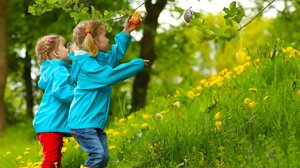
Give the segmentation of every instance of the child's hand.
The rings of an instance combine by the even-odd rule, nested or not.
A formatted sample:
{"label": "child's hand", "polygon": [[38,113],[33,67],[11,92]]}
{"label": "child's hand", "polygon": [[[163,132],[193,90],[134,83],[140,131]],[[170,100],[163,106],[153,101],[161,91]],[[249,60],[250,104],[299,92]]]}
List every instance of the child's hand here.
{"label": "child's hand", "polygon": [[151,60],[144,60],[144,64],[145,66],[149,65],[150,61]]}
{"label": "child's hand", "polygon": [[140,24],[141,26],[141,22],[138,24],[134,24],[130,23],[130,18],[129,16],[126,20],[125,24],[124,25],[124,30],[123,31],[127,34],[129,35],[130,33],[138,27],[139,27]]}

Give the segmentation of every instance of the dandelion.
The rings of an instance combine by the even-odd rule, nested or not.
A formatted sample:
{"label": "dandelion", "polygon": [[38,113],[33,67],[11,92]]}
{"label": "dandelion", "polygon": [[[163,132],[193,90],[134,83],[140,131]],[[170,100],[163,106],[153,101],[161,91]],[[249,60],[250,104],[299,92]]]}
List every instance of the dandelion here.
{"label": "dandelion", "polygon": [[188,97],[191,99],[193,99],[195,97],[195,93],[193,91],[189,91],[188,93]]}
{"label": "dandelion", "polygon": [[267,95],[262,99],[265,101],[267,101],[269,97],[269,95]]}
{"label": "dandelion", "polygon": [[218,111],[215,115],[215,119],[220,119],[221,117],[221,113],[219,112]]}
{"label": "dandelion", "polygon": [[255,101],[254,103],[253,101],[249,103],[249,106],[252,108],[256,107],[255,106]]}
{"label": "dandelion", "polygon": [[77,143],[74,147],[74,149],[79,149],[80,145],[78,144]]}
{"label": "dandelion", "polygon": [[111,145],[107,148],[110,150],[115,149],[117,147],[115,145]]}
{"label": "dandelion", "polygon": [[177,89],[176,92],[175,97],[180,97],[180,93]]}
{"label": "dandelion", "polygon": [[114,136],[119,136],[121,134],[117,131],[115,131],[111,134]]}
{"label": "dandelion", "polygon": [[258,90],[255,88],[249,88],[249,91],[256,92]]}
{"label": "dandelion", "polygon": [[181,106],[179,105],[181,105],[179,101],[177,101],[173,103],[174,106],[179,107]]}
{"label": "dandelion", "polygon": [[142,118],[144,119],[148,119],[152,117],[150,114],[143,114]]}
{"label": "dandelion", "polygon": [[251,98],[245,98],[244,101],[245,104],[249,104],[251,100],[249,99]]}
{"label": "dandelion", "polygon": [[219,130],[221,128],[222,124],[222,122],[220,121],[216,121],[218,122],[215,122],[216,129]]}
{"label": "dandelion", "polygon": [[159,113],[164,114],[170,111],[168,108],[167,110],[163,110]]}
{"label": "dandelion", "polygon": [[125,118],[120,118],[122,119],[118,119],[120,120],[117,122],[122,123],[125,121]]}
{"label": "dandelion", "polygon": [[260,62],[260,59],[258,58],[256,59],[255,60],[256,63]]}
{"label": "dandelion", "polygon": [[26,151],[30,151],[32,149],[28,147],[29,148],[25,148]]}
{"label": "dandelion", "polygon": [[22,159],[23,157],[22,156],[18,156],[16,159],[17,161]]}
{"label": "dandelion", "polygon": [[127,134],[128,132],[128,130],[126,128],[123,132],[123,134]]}
{"label": "dandelion", "polygon": [[126,118],[129,120],[133,119],[135,117],[132,115],[130,115]]}
{"label": "dandelion", "polygon": [[140,126],[143,128],[147,128],[148,127],[148,123],[144,123]]}
{"label": "dandelion", "polygon": [[105,132],[108,134],[111,134],[115,131],[113,129],[109,129]]}
{"label": "dandelion", "polygon": [[198,91],[200,91],[204,88],[201,86],[197,86],[196,89]]}
{"label": "dandelion", "polygon": [[24,155],[28,155],[29,153],[29,151],[25,151],[24,154]]}
{"label": "dandelion", "polygon": [[64,153],[66,152],[68,148],[66,147],[62,147],[61,152]]}
{"label": "dandelion", "polygon": [[134,123],[130,124],[131,127],[138,127],[138,124]]}
{"label": "dandelion", "polygon": [[203,79],[201,81],[200,79],[200,84],[203,84],[207,82],[205,81],[207,80]]}
{"label": "dandelion", "polygon": [[159,120],[163,119],[163,115],[160,113],[156,113],[155,116],[156,119]]}

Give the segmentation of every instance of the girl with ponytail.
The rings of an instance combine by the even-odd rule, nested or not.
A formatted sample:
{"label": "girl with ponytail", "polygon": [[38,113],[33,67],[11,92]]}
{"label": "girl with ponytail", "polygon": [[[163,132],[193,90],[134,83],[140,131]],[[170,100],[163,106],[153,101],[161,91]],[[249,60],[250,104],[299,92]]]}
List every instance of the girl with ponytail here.
{"label": "girl with ponytail", "polygon": [[112,85],[131,77],[143,69],[150,61],[138,58],[126,63],[120,64],[119,63],[126,51],[130,43],[131,39],[130,33],[140,25],[129,24],[129,18],[126,19],[123,31],[116,35],[114,39],[116,43],[109,48],[109,40],[106,36],[106,30],[104,24],[96,20],[90,20],[79,23],[73,30],[72,51],[69,56],[72,61],[71,79],[77,83],[74,94],[74,98],[71,104],[68,121],[71,132],[83,150],[88,154],[88,158],[84,164],[80,167],[86,167],[99,168],[106,167],[109,159],[106,134],[104,130],[108,117],[112,89]]}

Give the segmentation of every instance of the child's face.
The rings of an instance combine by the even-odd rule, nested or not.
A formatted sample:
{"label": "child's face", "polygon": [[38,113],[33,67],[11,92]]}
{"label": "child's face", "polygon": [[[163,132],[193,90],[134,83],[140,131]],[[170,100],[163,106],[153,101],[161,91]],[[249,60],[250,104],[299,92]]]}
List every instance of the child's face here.
{"label": "child's face", "polygon": [[99,34],[97,38],[96,36],[96,44],[100,52],[101,51],[108,51],[109,49],[109,40],[106,36],[106,33],[101,33],[100,36]]}
{"label": "child's face", "polygon": [[64,45],[63,41],[61,40],[59,43],[58,47],[57,52],[59,59],[67,61],[69,61],[68,52],[68,50]]}

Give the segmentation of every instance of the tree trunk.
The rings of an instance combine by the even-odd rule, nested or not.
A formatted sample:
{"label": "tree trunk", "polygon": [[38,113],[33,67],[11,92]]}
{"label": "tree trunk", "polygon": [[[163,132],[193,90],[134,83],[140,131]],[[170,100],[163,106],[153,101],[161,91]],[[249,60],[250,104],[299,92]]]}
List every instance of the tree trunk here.
{"label": "tree trunk", "polygon": [[146,103],[147,93],[148,84],[150,80],[151,68],[156,58],[155,49],[155,41],[156,31],[158,24],[158,18],[161,12],[167,4],[167,0],[159,0],[154,4],[153,5],[151,1],[146,1],[145,6],[148,14],[145,19],[144,23],[145,29],[144,27],[143,37],[141,40],[140,44],[141,48],[140,55],[141,58],[150,60],[151,62],[149,66],[145,67],[145,69],[136,75],[133,86],[132,99],[132,107],[131,111],[133,112],[138,110],[144,107]]}
{"label": "tree trunk", "polygon": [[29,53],[29,49],[32,47],[28,45],[26,47],[26,55],[24,59],[24,75],[23,75],[25,83],[25,87],[26,95],[25,94],[26,100],[26,114],[28,118],[29,119],[33,119],[33,108],[34,104],[33,95],[33,88],[31,74],[31,57]]}
{"label": "tree trunk", "polygon": [[8,0],[1,0],[0,3],[0,74],[1,72],[0,79],[0,134],[3,133],[4,130],[6,125],[6,116],[4,98],[5,89],[7,73],[8,73],[8,66],[7,47],[7,32],[8,12]]}
{"label": "tree trunk", "polygon": [[[26,102],[26,114],[28,118],[29,119],[33,119],[33,108],[34,104],[33,93],[33,88],[31,74],[31,68],[32,66],[31,61],[31,57],[29,52],[31,48],[33,48],[31,44],[27,44],[26,49],[26,55],[24,59],[24,72],[23,76],[25,83],[25,88],[26,96],[25,94]],[[28,12],[28,8],[30,4],[31,3],[27,0],[25,0],[24,3],[24,13],[26,17],[27,20],[29,20],[32,15]]]}

